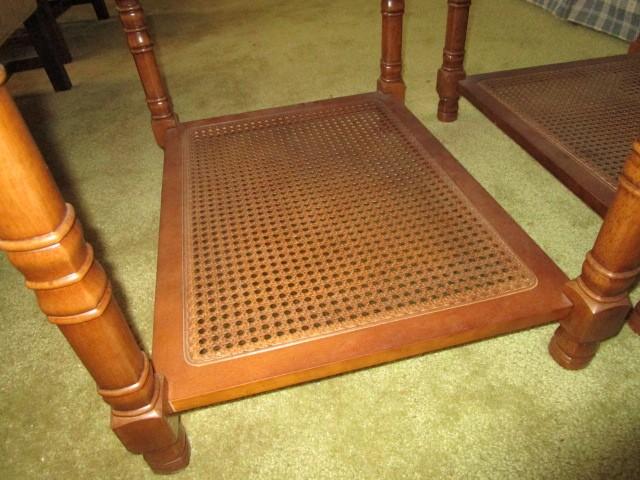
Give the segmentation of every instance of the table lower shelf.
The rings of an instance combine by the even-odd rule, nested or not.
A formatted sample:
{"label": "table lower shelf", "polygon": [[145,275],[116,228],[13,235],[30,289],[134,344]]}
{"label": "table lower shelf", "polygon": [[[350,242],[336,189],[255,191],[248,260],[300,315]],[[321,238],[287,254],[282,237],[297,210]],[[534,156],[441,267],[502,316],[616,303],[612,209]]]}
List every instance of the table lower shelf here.
{"label": "table lower shelf", "polygon": [[153,353],[154,367],[167,378],[170,408],[179,411],[237,398],[558,320],[569,312],[570,304],[560,290],[567,278],[404,106],[381,94],[373,93],[182,124],[168,132],[162,200]]}
{"label": "table lower shelf", "polygon": [[614,197],[618,179],[633,142],[640,131],[640,55],[617,56],[475,75],[469,77],[460,83],[460,93],[508,135],[517,142],[579,197],[603,217]]}

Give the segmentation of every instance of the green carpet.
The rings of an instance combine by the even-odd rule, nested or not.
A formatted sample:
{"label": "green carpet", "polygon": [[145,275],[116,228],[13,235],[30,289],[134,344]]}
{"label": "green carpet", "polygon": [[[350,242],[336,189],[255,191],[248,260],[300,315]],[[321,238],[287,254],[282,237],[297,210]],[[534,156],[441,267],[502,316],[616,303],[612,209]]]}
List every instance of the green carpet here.
{"label": "green carpet", "polygon": [[[589,369],[573,373],[561,369],[548,357],[547,348],[553,325],[262,395],[182,415],[192,443],[192,463],[177,479],[339,479],[489,478],[564,479],[640,478],[640,339],[625,327],[618,337],[605,343]],[[90,7],[75,7],[60,20],[75,59],[68,69],[74,84],[72,91],[54,94],[42,70],[17,74],[8,82],[66,197],[77,206],[89,237],[114,280],[117,293],[146,350],[150,349],[162,154],[153,142],[144,100],[117,21],[95,22]],[[146,0],[146,6],[158,43],[158,55],[182,120],[186,120],[374,90],[379,58],[379,0],[298,0]],[[3,401],[0,416],[0,479],[153,478],[141,457],[128,454],[108,428],[108,407],[97,396],[94,384],[55,327],[46,322],[20,278],[2,257],[0,264],[0,397]],[[407,104],[513,217],[569,275],[576,275],[600,225],[600,219],[469,104],[462,101],[460,121],[449,125],[436,122],[435,74],[441,58],[446,0],[407,0],[405,47]],[[470,23],[467,70],[480,72],[623,53],[627,45],[610,37],[565,23],[522,0],[475,0]]]}

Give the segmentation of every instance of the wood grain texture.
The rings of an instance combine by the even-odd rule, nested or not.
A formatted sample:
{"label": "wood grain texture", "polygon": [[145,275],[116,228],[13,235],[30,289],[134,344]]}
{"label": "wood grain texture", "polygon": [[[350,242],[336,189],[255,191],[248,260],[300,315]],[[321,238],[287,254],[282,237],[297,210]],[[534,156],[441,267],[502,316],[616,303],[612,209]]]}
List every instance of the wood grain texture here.
{"label": "wood grain texture", "polygon": [[640,143],[635,141],[631,154],[625,165],[614,200],[606,216],[593,248],[587,255],[580,276],[566,285],[565,292],[575,305],[570,315],[562,321],[549,346],[551,355],[562,366],[569,369],[578,369],[587,366],[595,354],[600,342],[616,335],[622,327],[631,306],[628,294],[640,274]]}
{"label": "wood grain texture", "polygon": [[[80,223],[72,206],[65,203],[42,157],[6,88],[2,86],[0,90],[0,248],[6,252],[11,263],[24,275],[27,287],[33,290],[41,309],[52,323],[56,324],[96,382],[100,394],[111,407],[112,427],[127,448],[134,452],[143,454],[153,469],[162,473],[187,466],[189,455],[188,444],[177,419],[169,419],[165,413],[163,379],[155,373],[146,355],[140,349],[115,299],[107,275],[95,258],[92,247],[85,241]],[[175,449],[178,443],[182,447],[178,454]]]}

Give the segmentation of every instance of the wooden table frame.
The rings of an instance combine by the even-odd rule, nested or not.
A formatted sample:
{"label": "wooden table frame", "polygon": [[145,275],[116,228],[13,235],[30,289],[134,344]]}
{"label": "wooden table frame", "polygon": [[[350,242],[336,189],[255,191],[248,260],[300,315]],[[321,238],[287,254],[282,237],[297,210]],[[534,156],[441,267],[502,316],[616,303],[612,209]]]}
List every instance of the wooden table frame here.
{"label": "wooden table frame", "polygon": [[[6,252],[11,263],[25,275],[27,287],[34,290],[40,307],[50,321],[59,328],[98,385],[98,392],[111,407],[112,428],[127,449],[144,457],[154,471],[167,474],[185,467],[189,460],[189,442],[177,416],[170,416],[165,378],[157,373],[147,355],[141,351],[112,291],[109,280],[94,255],[93,249],[84,239],[81,226],[72,206],[65,203],[37,147],[7,90],[2,85],[0,94],[0,248]],[[592,359],[600,342],[618,333],[631,306],[627,294],[640,269],[640,144],[636,142],[621,179],[617,194],[593,248],[586,258],[581,276],[566,285],[565,292],[574,305],[551,341],[550,350],[556,361],[566,368],[583,368]],[[178,122],[158,68],[138,0],[117,0],[119,12],[146,95],[157,143],[161,146]],[[384,0],[382,4],[383,26],[383,50],[378,90],[400,100],[404,98],[404,84],[401,77],[400,44],[404,1]],[[452,8],[460,10],[465,1],[451,1]],[[0,72],[0,84],[4,84],[4,74]],[[640,326],[636,316],[633,325]]]}

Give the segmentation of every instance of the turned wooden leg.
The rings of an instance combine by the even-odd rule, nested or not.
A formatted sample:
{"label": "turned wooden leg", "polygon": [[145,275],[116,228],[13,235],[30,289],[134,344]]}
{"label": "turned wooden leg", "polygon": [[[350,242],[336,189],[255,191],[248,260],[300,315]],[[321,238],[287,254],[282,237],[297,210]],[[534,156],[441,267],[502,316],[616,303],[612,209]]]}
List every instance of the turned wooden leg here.
{"label": "turned wooden leg", "polygon": [[[617,334],[623,326],[631,305],[627,294],[640,273],[640,143],[635,141],[631,155],[625,165],[615,198],[605,218],[599,234],[592,250],[588,253],[580,276],[566,285],[565,292],[575,305],[570,315],[562,321],[549,346],[552,357],[562,366],[569,369],[584,368],[594,356],[600,342]],[[632,327],[637,325],[637,320],[631,319]]]}
{"label": "turned wooden leg", "polygon": [[637,303],[635,308],[631,313],[628,321],[629,325],[633,331],[639,335],[640,335],[640,302]]}
{"label": "turned wooden leg", "polygon": [[382,93],[389,94],[401,102],[404,102],[405,92],[406,88],[402,78],[402,45],[404,5],[404,0],[381,0],[382,27],[382,52],[380,65],[381,73],[377,83],[377,90]]}
{"label": "turned wooden leg", "polygon": [[[0,86],[0,249],[6,252],[10,261],[25,277],[27,287],[35,292],[39,306],[53,324],[57,325],[98,385],[98,392],[111,407],[111,427],[130,452],[142,454],[154,471],[162,473],[175,471],[186,466],[189,460],[189,443],[177,417],[168,417],[164,379],[155,372],[146,354],[141,351],[112,293],[111,285],[104,270],[95,258],[93,248],[85,241],[81,225],[71,205],[65,203],[51,175],[20,114],[4,86]],[[0,85],[4,84],[4,71],[0,71]]]}
{"label": "turned wooden leg", "polygon": [[471,0],[448,0],[448,11],[445,42],[442,67],[438,70],[437,81],[437,91],[439,96],[438,113],[438,120],[445,122],[451,122],[457,119],[459,95],[458,90],[458,83],[466,77],[463,65],[466,39],[468,18]]}
{"label": "turned wooden leg", "polygon": [[169,94],[159,70],[153,48],[153,42],[150,36],[145,22],[143,10],[138,0],[116,0],[117,10],[126,35],[130,51],[133,56],[146,97],[146,101],[151,114],[152,128],[157,144],[164,149],[165,133],[167,129],[174,127],[178,124],[178,118],[174,111]]}
{"label": "turned wooden leg", "polygon": [[633,54],[640,53],[640,35],[637,39],[630,43],[628,50],[628,54]]}

